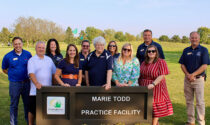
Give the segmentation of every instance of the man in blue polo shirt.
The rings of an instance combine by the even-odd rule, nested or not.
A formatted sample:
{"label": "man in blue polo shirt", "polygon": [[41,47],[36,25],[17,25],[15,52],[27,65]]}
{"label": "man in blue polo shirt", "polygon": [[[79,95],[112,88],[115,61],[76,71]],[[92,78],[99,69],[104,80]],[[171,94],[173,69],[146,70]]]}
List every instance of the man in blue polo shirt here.
{"label": "man in blue polo shirt", "polygon": [[91,52],[88,56],[85,63],[85,68],[86,84],[92,86],[104,86],[106,90],[110,89],[111,87],[112,68],[112,65],[113,59],[110,53],[106,50],[105,49],[105,45],[106,43],[104,38],[100,36],[98,37],[97,37],[93,40],[94,48],[95,46],[95,51]]}
{"label": "man in blue polo shirt", "polygon": [[198,33],[196,32],[191,32],[190,35],[191,46],[186,48],[185,48],[179,61],[180,65],[181,63],[181,68],[185,75],[184,86],[184,92],[186,100],[187,110],[188,120],[186,124],[187,125],[195,125],[195,121],[194,100],[194,96],[195,94],[196,98],[197,120],[199,125],[205,125],[205,111],[204,92],[204,83],[205,71],[207,68],[208,63],[209,65],[209,54],[207,48],[204,47],[199,44],[200,42],[200,37]]}
{"label": "man in blue polo shirt", "polygon": [[22,49],[23,45],[22,39],[19,37],[14,37],[12,41],[13,42],[14,50],[13,50],[5,55],[2,62],[2,69],[4,73],[8,75],[9,82],[10,82],[9,86],[10,104],[10,124],[13,125],[17,125],[18,104],[19,102],[19,100],[21,94],[22,98],[24,106],[24,112],[26,121],[28,122],[28,102],[30,87],[30,82],[27,71],[27,64],[30,57],[31,59],[31,53],[27,51]]}
{"label": "man in blue polo shirt", "polygon": [[137,50],[136,56],[139,60],[141,64],[145,59],[145,54],[146,50],[149,45],[155,45],[157,47],[159,54],[160,58],[165,59],[165,58],[161,45],[157,43],[152,40],[152,31],[148,29],[145,29],[143,32],[144,43],[143,43],[140,45],[139,46]]}
{"label": "man in blue polo shirt", "polygon": [[85,60],[86,60],[88,55],[90,52],[90,42],[87,40],[83,40],[81,46],[81,52],[79,53],[80,63],[82,66],[81,65],[82,69],[82,81],[81,85],[84,86],[86,86],[85,75]]}

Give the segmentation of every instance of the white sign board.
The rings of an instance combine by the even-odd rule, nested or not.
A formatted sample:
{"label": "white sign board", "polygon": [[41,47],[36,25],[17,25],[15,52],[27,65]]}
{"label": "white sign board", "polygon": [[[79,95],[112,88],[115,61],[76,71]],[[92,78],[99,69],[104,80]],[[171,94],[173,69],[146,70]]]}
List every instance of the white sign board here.
{"label": "white sign board", "polygon": [[47,114],[50,115],[64,115],[65,113],[65,97],[59,96],[48,96],[47,99]]}

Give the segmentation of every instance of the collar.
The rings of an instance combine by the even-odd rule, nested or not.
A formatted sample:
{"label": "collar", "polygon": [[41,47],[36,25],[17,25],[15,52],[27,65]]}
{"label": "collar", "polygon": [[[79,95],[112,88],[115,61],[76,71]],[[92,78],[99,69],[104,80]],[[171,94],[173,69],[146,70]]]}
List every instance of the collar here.
{"label": "collar", "polygon": [[16,56],[21,56],[23,52],[23,48],[22,51],[20,54],[17,54],[15,51],[15,49],[13,49],[13,54],[18,55]]}
{"label": "collar", "polygon": [[116,56],[120,54],[119,53],[116,53],[112,56]]}
{"label": "collar", "polygon": [[81,57],[84,58],[84,54],[83,56],[82,52],[79,52],[80,59]]}
{"label": "collar", "polygon": [[[155,45],[154,44],[154,42],[153,39],[150,45]],[[148,47],[149,45],[146,45],[144,42],[143,46],[144,44],[144,47]]]}
{"label": "collar", "polygon": [[196,50],[201,48],[200,44],[194,49],[193,49],[191,45],[190,48],[191,50]]}
{"label": "collar", "polygon": [[[49,56],[53,57],[55,56],[51,53],[50,52]],[[56,57],[56,54],[55,55]]]}
{"label": "collar", "polygon": [[[104,50],[100,56],[98,57],[103,56],[104,56],[106,52],[105,48]],[[94,50],[93,53],[93,55],[97,57],[96,54],[96,50]]]}
{"label": "collar", "polygon": [[44,58],[41,58],[36,54],[34,57],[40,60],[41,60],[45,59],[45,55],[44,54]]}

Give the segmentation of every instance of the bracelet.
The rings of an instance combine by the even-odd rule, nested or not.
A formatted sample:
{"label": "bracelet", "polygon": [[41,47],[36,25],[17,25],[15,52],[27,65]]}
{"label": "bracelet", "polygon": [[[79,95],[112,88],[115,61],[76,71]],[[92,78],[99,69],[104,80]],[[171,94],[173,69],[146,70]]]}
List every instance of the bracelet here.
{"label": "bracelet", "polygon": [[153,82],[152,84],[155,86],[157,85]]}

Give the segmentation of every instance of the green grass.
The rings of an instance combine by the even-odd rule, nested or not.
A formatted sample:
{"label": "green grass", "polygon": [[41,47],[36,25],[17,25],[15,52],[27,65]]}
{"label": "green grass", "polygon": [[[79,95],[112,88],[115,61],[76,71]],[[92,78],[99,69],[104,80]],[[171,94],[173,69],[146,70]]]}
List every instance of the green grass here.
{"label": "green grass", "polygon": [[[161,42],[160,44],[162,45],[166,59],[170,72],[170,74],[166,77],[169,94],[173,105],[174,111],[174,115],[166,117],[160,119],[160,125],[182,125],[186,122],[187,118],[186,113],[186,108],[184,95],[183,91],[184,75],[181,70],[180,65],[178,62],[184,48],[190,45],[191,44],[184,43],[186,44],[180,43],[175,43]],[[0,71],[0,121],[0,125],[9,125],[9,105],[10,103],[8,89],[8,83],[7,76]],[[210,85],[209,87],[210,82],[209,77],[210,79],[210,67],[208,67],[207,72],[207,80],[205,84],[205,92],[206,114],[206,125],[210,125],[210,93]],[[25,125],[22,101],[20,101],[18,117],[19,125]],[[12,50],[12,48],[10,47],[0,47],[0,65],[2,62],[3,55]],[[136,52],[138,45],[143,42],[132,42],[132,43],[134,50],[134,54],[135,56]],[[67,45],[63,43],[59,46],[61,46],[61,50],[63,55],[65,56],[66,46]],[[34,48],[27,48],[34,56],[35,52]],[[122,43],[118,43],[119,48],[123,47],[121,46],[126,42],[120,42]],[[209,49],[210,51],[210,45],[203,45]],[[91,50],[94,50],[93,45],[91,45]],[[79,51],[80,50],[80,46],[78,46]]]}

